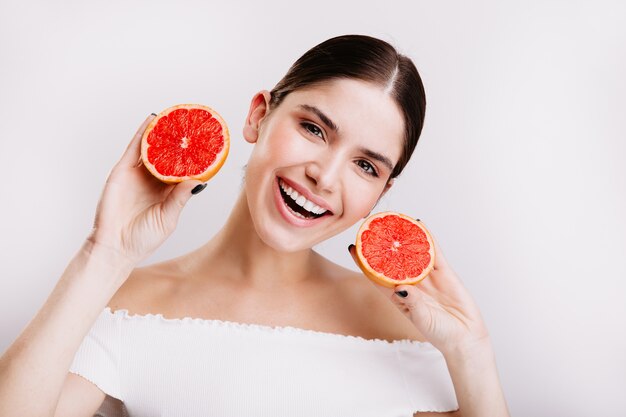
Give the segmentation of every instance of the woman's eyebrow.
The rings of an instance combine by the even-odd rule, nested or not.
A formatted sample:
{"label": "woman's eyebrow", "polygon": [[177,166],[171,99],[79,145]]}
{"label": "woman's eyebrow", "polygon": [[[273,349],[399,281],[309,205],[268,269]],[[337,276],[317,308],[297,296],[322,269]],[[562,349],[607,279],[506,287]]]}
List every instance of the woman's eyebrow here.
{"label": "woman's eyebrow", "polygon": [[311,105],[306,104],[302,104],[297,107],[302,109],[313,113],[317,115],[325,125],[337,133],[338,133],[339,129],[337,125],[326,115],[322,111],[316,107]]}
{"label": "woman's eyebrow", "polygon": [[378,161],[383,164],[391,171],[393,171],[393,164],[392,164],[390,159],[383,155],[379,153],[366,148],[359,148],[359,151],[369,157],[373,159]]}

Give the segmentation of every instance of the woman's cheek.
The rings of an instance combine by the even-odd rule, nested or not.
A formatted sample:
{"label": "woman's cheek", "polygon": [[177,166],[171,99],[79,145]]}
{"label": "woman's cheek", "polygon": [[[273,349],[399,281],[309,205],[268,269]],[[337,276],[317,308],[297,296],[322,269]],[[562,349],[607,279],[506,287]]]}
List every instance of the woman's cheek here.
{"label": "woman's cheek", "polygon": [[[346,182],[346,197],[344,200],[352,216],[356,218],[361,218],[368,215],[373,208],[378,199],[379,195],[377,188],[372,184],[360,178],[354,178],[350,181]],[[356,173],[350,173],[352,177],[356,177]]]}
{"label": "woman's cheek", "polygon": [[322,143],[316,143],[303,137],[299,132],[290,132],[281,137],[280,147],[284,156],[301,159],[300,158],[306,159],[307,157],[311,157],[312,153],[310,153],[320,149],[320,147],[325,145]]}
{"label": "woman's cheek", "polygon": [[270,135],[265,142],[264,159],[275,159],[287,162],[290,164],[296,162],[300,159],[304,158],[308,155],[310,156],[312,151],[316,148],[314,143],[303,137],[300,133],[289,128],[279,128],[269,133]]}

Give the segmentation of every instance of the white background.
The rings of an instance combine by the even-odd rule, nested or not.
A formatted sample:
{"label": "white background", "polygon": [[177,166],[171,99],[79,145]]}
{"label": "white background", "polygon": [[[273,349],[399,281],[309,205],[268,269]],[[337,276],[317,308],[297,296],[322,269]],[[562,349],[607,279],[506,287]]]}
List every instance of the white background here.
{"label": "white background", "polygon": [[[240,188],[242,169],[252,148],[241,138],[241,127],[254,92],[272,88],[295,59],[315,44],[338,34],[359,33],[381,37],[412,58],[424,79],[428,104],[425,128],[410,165],[377,210],[393,209],[420,217],[438,239],[449,260],[479,304],[492,335],[503,386],[513,416],[625,416],[623,395],[626,390],[626,135],[626,8],[621,1],[451,1],[447,2],[405,1],[384,2],[338,1],[186,2],[156,1],[62,2],[0,1],[0,215],[0,351],[4,351],[35,314],[87,234],[105,178],[141,122],[148,114],[182,102],[200,102],[218,109],[230,126],[233,141],[229,160],[204,191],[190,200],[175,232],[144,265],[176,256],[200,246],[220,228]],[[345,247],[354,240],[356,226],[317,248],[332,260],[355,269]]]}

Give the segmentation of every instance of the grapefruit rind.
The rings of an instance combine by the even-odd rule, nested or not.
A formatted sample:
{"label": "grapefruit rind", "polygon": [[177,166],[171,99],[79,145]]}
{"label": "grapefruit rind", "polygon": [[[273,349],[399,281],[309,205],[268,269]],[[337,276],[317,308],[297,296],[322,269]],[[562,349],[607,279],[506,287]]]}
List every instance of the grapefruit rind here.
{"label": "grapefruit rind", "polygon": [[[423,223],[415,219],[400,213],[388,211],[374,214],[368,217],[363,223],[357,232],[356,247],[356,262],[366,277],[375,283],[392,289],[398,285],[414,285],[426,278],[434,267],[435,257],[435,252],[434,243],[431,235]],[[405,219],[418,226],[425,234],[430,245],[429,249],[430,259],[428,266],[423,269],[419,276],[409,278],[402,280],[398,280],[390,278],[378,272],[368,264],[367,260],[363,254],[361,237],[364,232],[369,229],[370,222],[377,218],[385,217],[390,215],[399,217]]]}
{"label": "grapefruit rind", "polygon": [[[152,175],[167,184],[174,184],[189,180],[196,180],[205,182],[212,178],[222,167],[228,155],[230,146],[230,139],[228,127],[223,118],[214,110],[208,106],[199,104],[180,104],[168,108],[164,110],[155,117],[147,127],[143,134],[141,144],[141,157],[144,165]],[[201,109],[209,112],[222,126],[222,135],[224,139],[224,147],[216,156],[215,161],[208,169],[199,175],[183,176],[167,176],[160,173],[148,159],[148,151],[149,145],[147,139],[150,133],[162,117],[167,115],[176,109]]]}

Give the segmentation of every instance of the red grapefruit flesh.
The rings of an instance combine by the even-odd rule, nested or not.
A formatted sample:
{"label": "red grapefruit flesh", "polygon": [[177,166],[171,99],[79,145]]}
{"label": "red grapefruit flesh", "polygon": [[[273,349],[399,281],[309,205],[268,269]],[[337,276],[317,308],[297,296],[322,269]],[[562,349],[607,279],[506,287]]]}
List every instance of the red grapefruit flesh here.
{"label": "red grapefruit flesh", "polygon": [[165,183],[172,184],[191,179],[205,182],[217,173],[225,161],[229,150],[230,140],[228,128],[225,122],[219,114],[208,106],[197,104],[181,104],[169,108],[161,112],[147,127],[142,137],[141,153],[143,163],[154,176]]}
{"label": "red grapefruit flesh", "polygon": [[386,287],[392,288],[398,285],[414,285],[426,277],[434,267],[435,251],[432,237],[422,222],[405,215],[393,212],[381,212],[368,217],[361,226],[357,234],[356,247],[357,263],[365,275],[374,282]]}

